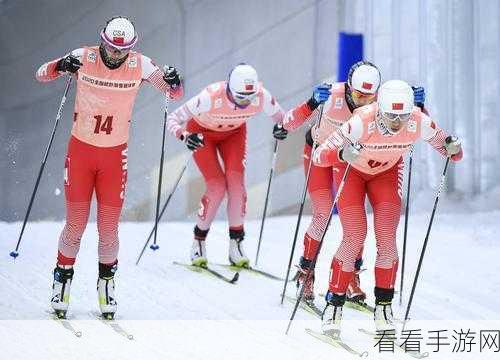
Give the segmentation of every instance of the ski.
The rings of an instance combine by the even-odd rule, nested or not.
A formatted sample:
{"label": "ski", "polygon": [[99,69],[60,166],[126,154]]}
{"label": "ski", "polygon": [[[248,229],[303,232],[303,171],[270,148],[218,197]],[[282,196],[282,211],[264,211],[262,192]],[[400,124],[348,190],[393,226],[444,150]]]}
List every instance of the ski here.
{"label": "ski", "polygon": [[368,304],[363,301],[354,301],[346,300],[345,305],[346,307],[370,314],[373,314],[375,309],[374,308],[374,307]]}
{"label": "ski", "polygon": [[237,281],[239,277],[239,273],[235,272],[233,276],[231,278],[226,276],[219,272],[207,266],[196,266],[189,264],[174,261],[173,264],[178,265],[195,272],[209,274],[219,279],[231,284],[235,284]]}
{"label": "ski", "polygon": [[[320,319],[322,318],[323,311],[317,307],[314,303],[310,301],[306,301],[302,300],[299,305],[302,309],[312,314]],[[294,304],[297,300],[296,298],[286,295],[285,294],[285,298],[291,303]]]}
{"label": "ski", "polygon": [[[429,353],[427,352],[422,353],[406,351],[402,345],[403,344],[398,344],[395,340],[394,343],[394,349],[395,349],[408,355],[414,358],[421,359],[429,357]],[[361,328],[357,329],[362,333],[368,336],[373,340],[378,340],[376,339],[380,336],[375,333],[371,331]]]}
{"label": "ski", "polygon": [[[279,281],[284,281],[284,278],[278,276],[270,273],[250,266],[246,267],[240,267],[233,265],[229,264],[225,264],[217,263],[215,265],[228,269],[232,271],[238,272],[243,270],[244,271],[250,272],[259,275],[261,275],[267,278]],[[292,279],[288,281],[295,281],[295,278]]]}
{"label": "ski", "polygon": [[61,324],[66,330],[70,331],[73,335],[77,337],[81,337],[82,336],[82,332],[81,330],[77,330],[73,325],[71,321],[66,318],[66,313],[58,312],[52,312],[46,311],[51,315],[51,319]]}
{"label": "ski", "polygon": [[103,317],[100,313],[92,311],[90,314],[94,317],[110,327],[118,334],[128,339],[129,340],[134,340],[134,336],[130,333],[125,330],[116,320],[112,319],[110,320]]}
{"label": "ski", "polygon": [[309,328],[305,328],[306,333],[323,342],[333,346],[337,348],[341,348],[345,350],[351,354],[361,357],[366,357],[370,354],[366,351],[361,352],[356,350],[350,346],[340,338],[335,338],[313,330]]}
{"label": "ski", "polygon": [[[373,314],[374,312],[374,307],[370,305],[363,301],[355,301],[347,299],[344,305],[344,306],[349,308],[363,312],[369,314]],[[319,296],[321,297],[325,297],[325,295],[320,293]]]}

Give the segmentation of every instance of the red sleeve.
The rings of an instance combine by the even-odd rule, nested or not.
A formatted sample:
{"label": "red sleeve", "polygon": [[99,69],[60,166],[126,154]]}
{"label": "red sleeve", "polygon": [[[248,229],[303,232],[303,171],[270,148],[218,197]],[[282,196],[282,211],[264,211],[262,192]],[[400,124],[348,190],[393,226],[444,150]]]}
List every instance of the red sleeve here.
{"label": "red sleeve", "polygon": [[311,111],[306,101],[295,108],[288,111],[285,115],[283,123],[283,127],[287,130],[292,131],[296,129],[306,122],[310,120],[315,112],[316,111]]}
{"label": "red sleeve", "polygon": [[61,76],[62,74],[57,71],[56,68],[58,61],[62,58],[59,58],[46,63],[40,66],[36,73],[36,79],[41,82],[45,82],[54,80]]}
{"label": "red sleeve", "polygon": [[151,85],[163,93],[169,92],[171,98],[175,100],[181,99],[184,93],[183,86],[182,81],[180,85],[175,88],[172,88],[164,81],[163,77],[163,73],[161,70],[157,69],[146,79]]}

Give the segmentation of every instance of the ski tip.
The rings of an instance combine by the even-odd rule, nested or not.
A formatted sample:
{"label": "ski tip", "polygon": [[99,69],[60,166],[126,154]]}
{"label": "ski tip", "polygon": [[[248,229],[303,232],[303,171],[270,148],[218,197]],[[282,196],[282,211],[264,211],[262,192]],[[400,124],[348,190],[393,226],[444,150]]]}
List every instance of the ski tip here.
{"label": "ski tip", "polygon": [[151,246],[150,244],[150,249],[154,251],[158,250],[159,249],[159,245],[157,244],[152,244]]}
{"label": "ski tip", "polygon": [[16,259],[19,255],[20,254],[16,251],[11,251],[9,255],[14,259]]}

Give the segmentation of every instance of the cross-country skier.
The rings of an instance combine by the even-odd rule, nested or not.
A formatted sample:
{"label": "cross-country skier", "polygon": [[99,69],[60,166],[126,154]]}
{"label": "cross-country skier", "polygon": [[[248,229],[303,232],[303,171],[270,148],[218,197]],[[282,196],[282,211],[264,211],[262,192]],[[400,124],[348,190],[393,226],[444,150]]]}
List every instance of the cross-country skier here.
{"label": "cross-country skier", "polygon": [[97,200],[97,222],[99,237],[98,253],[99,257],[97,287],[100,309],[105,318],[113,318],[117,305],[114,293],[114,276],[117,270],[119,241],[118,236],[118,224],[124,198],[127,178],[127,144],[133,107],[137,93],[143,81],[149,82],[153,87],[175,99],[182,97],[183,88],[179,74],[174,67],[167,67],[164,73],[147,57],[138,52],[132,50],[138,39],[134,24],[127,17],[117,16],[108,21],[100,33],[100,45],[79,48],[58,59],[43,64],[36,73],[37,80],[42,82],[54,80],[65,74],[73,75],[77,82],[72,133],[69,143],[65,166],[66,223],[59,240],[57,262],[54,272],[52,306],[58,316],[64,317],[68,309],[71,285],[74,272],[73,268],[80,245],[81,238],[88,220],[92,195],[95,189]]}
{"label": "cross-country skier", "polygon": [[243,251],[244,229],[244,220],[246,204],[246,191],[244,183],[247,127],[246,122],[259,113],[264,112],[275,122],[273,133],[276,139],[282,140],[286,138],[287,132],[280,126],[284,116],[284,111],[273,96],[259,81],[256,70],[248,64],[239,64],[230,71],[227,81],[219,81],[208,86],[168,116],[168,130],[193,151],[193,157],[205,181],[206,190],[200,201],[197,223],[194,229],[194,237],[191,253],[192,264],[198,266],[206,266],[207,260],[205,241],[214,217],[222,200],[227,192],[227,213],[229,225],[229,260],[231,264],[241,267],[249,266],[249,260]]}
{"label": "cross-country skier", "polygon": [[[314,140],[320,145],[329,135],[351,117],[354,110],[361,106],[369,104],[376,100],[377,93],[381,80],[380,72],[375,65],[367,61],[361,61],[354,64],[350,69],[347,82],[339,82],[332,85],[322,84],[315,87],[311,98],[288,112],[282,126],[287,130],[294,130],[306,121],[319,116],[319,105],[324,103],[322,117],[319,124],[311,128],[306,134],[306,140],[303,151],[305,176],[307,174]],[[312,164],[309,177],[308,190],[312,205],[313,215],[311,222],[304,236],[304,251],[298,267],[299,271],[297,285],[297,290],[306,279],[307,270],[313,260],[326,225],[333,201],[333,174],[332,167],[320,167]],[[347,298],[352,301],[364,301],[366,296],[360,287],[359,273],[362,265],[362,247],[356,259],[354,275],[348,285],[347,292]],[[304,301],[314,301],[314,273],[304,288]]]}
{"label": "cross-country skier", "polygon": [[355,271],[355,261],[366,239],[367,223],[364,202],[367,195],[373,209],[377,254],[375,266],[375,307],[374,318],[377,329],[381,330],[394,329],[391,303],[393,298],[398,262],[398,255],[396,245],[396,232],[400,216],[403,175],[403,166],[402,155],[419,139],[425,140],[442,155],[451,157],[454,162],[462,158],[461,142],[455,137],[448,136],[434,121],[414,105],[414,92],[406,82],[399,80],[392,80],[384,83],[379,90],[377,102],[357,109],[354,115],[317,148],[313,155],[313,162],[318,166],[333,166],[335,184],[338,186],[349,162],[352,166],[346,180],[338,205],[343,231],[343,239],[331,263],[331,270],[322,326],[325,333],[332,335],[338,334],[342,317],[342,308],[345,302],[348,285]]}

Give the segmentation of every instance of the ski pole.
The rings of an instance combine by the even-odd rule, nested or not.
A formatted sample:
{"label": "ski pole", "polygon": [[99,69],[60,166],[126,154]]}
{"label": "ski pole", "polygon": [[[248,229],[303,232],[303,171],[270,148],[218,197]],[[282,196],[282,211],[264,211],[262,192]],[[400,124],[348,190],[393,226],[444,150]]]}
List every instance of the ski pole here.
{"label": "ski pole", "polygon": [[409,216],[409,206],[411,182],[412,170],[412,159],[414,148],[412,144],[409,153],[409,161],[408,180],[406,198],[405,216],[404,229],[404,236],[402,254],[402,260],[401,273],[400,286],[399,303],[401,307],[403,295],[404,276],[405,272],[406,248],[407,240],[407,235]]}
{"label": "ski pole", "polygon": [[274,148],[271,167],[269,176],[267,189],[265,201],[262,218],[261,223],[258,243],[255,262],[255,266],[257,266],[258,262],[261,244],[264,226],[266,216],[269,197],[272,179],[275,168],[278,148],[278,140],[276,139],[274,144]]}
{"label": "ski pole", "polygon": [[[296,245],[299,230],[307,192],[307,189],[311,172],[312,166],[312,155],[316,149],[318,145],[317,141],[314,140],[312,149],[305,181],[301,197],[301,202],[297,219],[294,236],[290,253],[289,261],[286,273],[281,299],[281,304],[283,304],[284,299],[286,292],[292,262]],[[320,128],[323,111],[324,104],[321,104],[318,121],[316,125],[316,129]]]}
{"label": "ski pole", "polygon": [[162,141],[161,153],[159,170],[158,187],[157,191],[156,208],[155,216],[154,235],[154,239],[153,244],[150,245],[150,249],[154,251],[158,250],[159,246],[157,243],[157,232],[159,217],[159,210],[161,198],[162,178],[164,161],[165,147],[166,128],[168,113],[169,97],[168,93],[165,98],[164,120],[163,124]]}
{"label": "ski pole", "polygon": [[[183,167],[175,183],[172,190],[166,200],[158,216],[158,221],[160,220],[164,213],[176,189],[182,178],[182,177],[186,170],[189,162],[189,158]],[[137,266],[150,240],[154,233],[158,224],[156,221],[154,227],[151,231],[140,253],[136,262]]]}
{"label": "ski pole", "polygon": [[67,97],[68,92],[72,81],[72,76],[69,76],[66,85],[55,119],[53,128],[49,142],[46,148],[38,174],[33,192],[32,193],[26,213],[23,222],[15,250],[10,252],[10,256],[16,259],[19,255],[19,248],[22,238],[32,207],[38,188],[46,163],[49,154],[55,135],[58,124],[61,117],[62,113]]}
{"label": "ski pole", "polygon": [[[444,189],[447,170],[450,161],[450,157],[447,157],[443,171],[441,176],[441,180],[438,189],[435,199],[434,204],[426,234],[419,260],[416,272],[414,278],[408,304],[406,310],[405,317],[403,325],[403,331],[407,321],[409,318],[409,314],[413,299],[421,268],[427,245],[435,214],[440,196],[443,189]],[[447,138],[446,141],[448,142],[452,139]]]}
{"label": "ski pole", "polygon": [[345,182],[351,167],[350,162],[347,166],[340,183],[331,208],[325,229],[322,234],[320,241],[312,262],[310,264],[307,270],[306,278],[304,282],[301,287],[299,295],[297,299],[289,321],[285,334],[287,334],[290,328],[305,290],[305,284],[307,284],[311,277],[313,272],[326,234],[334,213],[334,209],[342,192]]}

